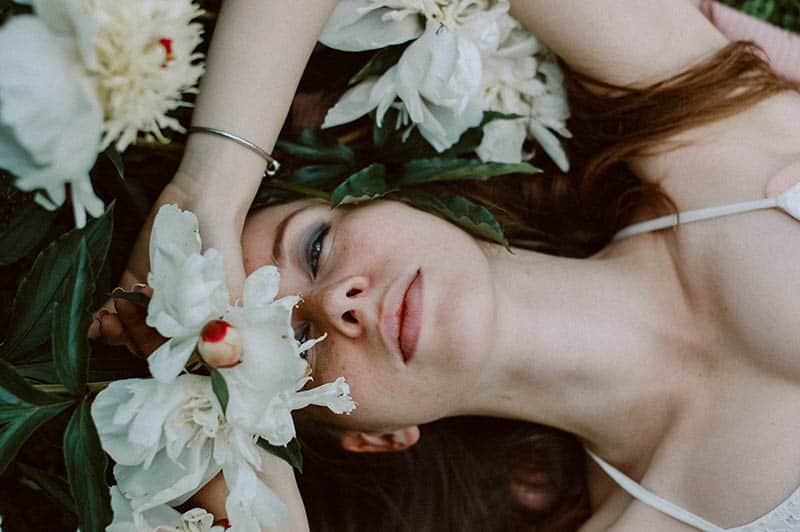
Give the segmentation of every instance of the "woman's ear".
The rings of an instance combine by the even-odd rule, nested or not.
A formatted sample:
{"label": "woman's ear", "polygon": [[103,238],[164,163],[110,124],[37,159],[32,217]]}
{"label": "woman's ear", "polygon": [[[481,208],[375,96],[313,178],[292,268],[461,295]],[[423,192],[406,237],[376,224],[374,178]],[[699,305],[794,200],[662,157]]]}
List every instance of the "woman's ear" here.
{"label": "woman's ear", "polygon": [[343,449],[352,452],[367,452],[371,453],[380,452],[388,452],[403,451],[414,445],[419,440],[420,434],[419,427],[415,425],[393,431],[382,433],[373,433],[348,431],[341,434],[340,439],[340,443]]}

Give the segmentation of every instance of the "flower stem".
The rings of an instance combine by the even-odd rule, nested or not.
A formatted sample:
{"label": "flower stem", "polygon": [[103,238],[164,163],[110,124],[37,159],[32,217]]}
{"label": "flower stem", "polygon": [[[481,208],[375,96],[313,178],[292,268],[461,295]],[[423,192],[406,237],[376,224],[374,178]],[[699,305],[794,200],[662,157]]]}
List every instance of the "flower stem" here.
{"label": "flower stem", "polygon": [[321,190],[297,184],[279,180],[273,179],[264,182],[266,187],[293,192],[326,200],[327,202],[331,199],[330,194]]}
{"label": "flower stem", "polygon": [[[37,389],[49,393],[68,393],[69,391],[63,386],[59,384],[33,384],[32,386]],[[99,381],[97,382],[92,382],[86,383],[90,394],[96,393],[106,388],[112,381]]]}

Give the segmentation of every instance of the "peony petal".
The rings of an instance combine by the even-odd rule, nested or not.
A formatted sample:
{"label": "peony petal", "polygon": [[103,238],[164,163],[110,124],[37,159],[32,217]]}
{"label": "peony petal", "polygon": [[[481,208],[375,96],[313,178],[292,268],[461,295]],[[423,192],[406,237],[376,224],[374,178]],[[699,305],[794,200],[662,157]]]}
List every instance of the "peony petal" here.
{"label": "peony petal", "polygon": [[369,5],[362,0],[341,0],[331,14],[319,38],[320,42],[332,48],[345,51],[359,51],[376,49],[408,41],[419,36],[423,30],[421,17],[410,14],[404,17],[388,19],[384,16],[393,10],[375,4]]}
{"label": "peony petal", "polygon": [[134,511],[142,512],[163,504],[178,506],[186,501],[220,471],[221,467],[212,460],[213,440],[207,439],[187,447],[175,462],[164,453],[157,454],[151,467],[145,470],[139,466],[126,466],[118,464],[114,466],[114,475],[117,480],[121,493],[130,500]]}
{"label": "peony petal", "polygon": [[280,498],[259,479],[254,471],[244,463],[226,465],[223,469],[223,473],[229,492],[226,502],[225,508],[231,525],[230,532],[247,532],[261,530],[265,528],[272,529],[288,517],[288,510]]}
{"label": "peony petal", "polygon": [[185,257],[201,251],[201,242],[199,232],[199,222],[193,213],[179,209],[176,205],[168,204],[161,207],[156,216],[151,233],[149,250],[152,264],[155,255],[162,250],[168,255],[172,256]]}
{"label": "peony petal", "polygon": [[377,103],[371,100],[372,89],[379,78],[375,77],[366,80],[347,90],[333,107],[329,109],[321,126],[323,129],[333,127],[350,122],[359,118],[374,109]]}
{"label": "peony petal", "polygon": [[148,358],[148,367],[151,373],[158,381],[166,383],[174,379],[180,374],[190,357],[198,341],[198,337],[194,336],[179,338],[173,338],[164,343],[154,352]]}
{"label": "peony petal", "polygon": [[75,40],[86,67],[90,69],[96,69],[98,65],[93,43],[97,27],[96,23],[85,8],[84,3],[80,0],[34,0],[33,5],[35,13],[48,27],[53,33]]}
{"label": "peony petal", "polygon": [[267,265],[259,268],[253,272],[246,278],[243,289],[243,305],[246,307],[253,307],[260,306],[271,303],[278,294],[280,277],[277,268],[271,265]]}
{"label": "peony petal", "polygon": [[106,528],[106,532],[152,532],[156,530],[160,530],[172,532],[178,530],[181,525],[182,517],[177,511],[163,504],[140,514],[135,514],[129,500],[122,494],[117,486],[111,486],[110,490],[113,519],[112,523]]}
{"label": "peony petal", "polygon": [[559,168],[563,172],[569,171],[569,162],[559,139],[549,130],[534,120],[529,123],[528,128],[532,135],[539,143],[542,148]]}
{"label": "peony petal", "polygon": [[523,155],[523,145],[526,139],[526,127],[523,119],[507,120],[498,119],[488,123],[483,128],[483,138],[476,152],[480,159],[485,162],[518,163],[522,161]]}
{"label": "peony petal", "polygon": [[314,405],[327,407],[333,412],[337,414],[350,413],[357,407],[350,394],[349,386],[345,381],[344,377],[340,377],[333,381],[308,390],[297,392],[292,401],[292,410],[300,409],[310,405]]}

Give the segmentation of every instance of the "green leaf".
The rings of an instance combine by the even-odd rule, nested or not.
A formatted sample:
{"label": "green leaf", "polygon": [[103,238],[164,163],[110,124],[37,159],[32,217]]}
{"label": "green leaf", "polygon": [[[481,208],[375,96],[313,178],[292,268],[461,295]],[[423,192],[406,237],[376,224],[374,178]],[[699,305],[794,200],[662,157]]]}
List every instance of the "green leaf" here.
{"label": "green leaf", "polygon": [[80,518],[80,529],[84,532],[103,532],[112,519],[109,490],[105,480],[107,457],[101,446],[96,428],[90,414],[90,406],[87,401],[83,401],[73,412],[66,429],[63,440],[64,456],[72,497]]}
{"label": "green leaf", "polygon": [[79,396],[85,393],[90,349],[87,333],[92,317],[90,310],[94,285],[89,266],[88,250],[85,239],[81,238],[77,254],[72,269],[65,282],[65,296],[62,302],[54,301],[52,314],[53,318],[52,335],[53,359],[56,372],[60,381],[71,394]]}
{"label": "green leaf", "polygon": [[372,76],[378,76],[383,74],[390,68],[397,63],[408,45],[408,43],[384,47],[378,52],[349,80],[349,84],[353,85],[362,81]]}
{"label": "green leaf", "polygon": [[63,479],[38,468],[19,462],[16,463],[26,478],[35,484],[61,506],[67,512],[77,515],[74,503],[71,496],[68,483]]}
{"label": "green leaf", "polygon": [[229,398],[229,393],[226,381],[221,373],[217,369],[211,368],[210,374],[212,389],[220,403],[220,404],[224,413],[227,409],[227,406]]}
{"label": "green leaf", "polygon": [[293,142],[285,140],[280,140],[276,143],[276,147],[290,154],[304,159],[322,162],[343,163],[352,163],[354,159],[354,152],[347,146],[338,142],[335,137],[332,137],[323,133],[319,129],[311,128],[307,128],[302,130],[298,138],[297,142]]}
{"label": "green leaf", "polygon": [[298,440],[294,438],[285,446],[275,446],[271,444],[266,440],[262,438],[258,438],[257,444],[266,451],[284,460],[294,468],[300,472],[302,472],[303,466],[303,460],[300,445]]}
{"label": "green leaf", "polygon": [[80,245],[81,239],[85,238],[89,256],[89,263],[93,277],[99,272],[105,260],[112,234],[112,204],[102,216],[89,222],[83,229],[70,231],[46,247],[37,257],[30,271],[19,284],[11,312],[12,320],[8,335],[0,347],[0,358],[12,361],[24,360],[23,355],[47,341],[51,333],[52,318],[50,311],[52,302],[62,297],[64,284]]}
{"label": "green leaf", "polygon": [[481,123],[478,127],[481,128],[490,122],[500,119],[505,120],[511,120],[521,118],[524,116],[512,113],[505,113],[494,111],[484,111]]}
{"label": "green leaf", "polygon": [[9,265],[25,257],[42,242],[51,226],[56,213],[44,209],[31,202],[27,204],[20,206],[4,231],[0,235],[0,266]]}
{"label": "green leaf", "polygon": [[484,181],[495,176],[516,173],[532,174],[541,172],[541,170],[527,163],[498,163],[492,162],[484,163],[478,160],[453,158],[433,158],[429,159],[414,159],[404,165],[402,178],[395,184],[405,186],[435,182],[469,180],[477,180]]}
{"label": "green leaf", "polygon": [[503,233],[501,226],[490,212],[485,208],[461,196],[449,194],[434,195],[420,190],[403,190],[401,194],[414,205],[422,209],[439,215],[453,222],[473,235],[501,244],[508,248],[508,242]]}
{"label": "green leaf", "polygon": [[0,476],[12,461],[25,441],[45,422],[70,407],[74,401],[60,396],[39,391],[32,387],[14,370],[12,366],[0,360]]}
{"label": "green leaf", "polygon": [[109,292],[105,294],[105,296],[113,299],[123,299],[131,302],[140,307],[147,308],[151,298],[144,293],[136,292],[127,292],[119,291],[117,292]]}
{"label": "green leaf", "polygon": [[294,171],[289,177],[287,181],[294,183],[317,188],[323,188],[338,182],[352,171],[352,166],[345,164],[316,164],[303,166]]}
{"label": "green leaf", "polygon": [[116,171],[118,176],[123,179],[125,178],[124,165],[121,155],[117,150],[113,144],[107,147],[104,151],[104,155],[106,155],[113,165]]}
{"label": "green leaf", "polygon": [[353,174],[338,186],[333,192],[331,197],[332,209],[340,205],[353,204],[381,197],[397,189],[388,187],[385,178],[385,169],[384,165],[378,163],[374,163]]}

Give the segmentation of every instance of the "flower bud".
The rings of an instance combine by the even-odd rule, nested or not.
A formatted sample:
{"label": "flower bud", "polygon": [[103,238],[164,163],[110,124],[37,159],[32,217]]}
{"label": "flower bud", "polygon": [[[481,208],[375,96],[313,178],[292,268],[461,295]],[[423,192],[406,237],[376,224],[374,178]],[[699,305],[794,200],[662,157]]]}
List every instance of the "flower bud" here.
{"label": "flower bud", "polygon": [[241,335],[237,329],[227,322],[222,320],[214,320],[206,324],[201,331],[201,338],[197,346],[197,351],[209,367],[218,368],[234,367],[241,361],[242,346]]}

